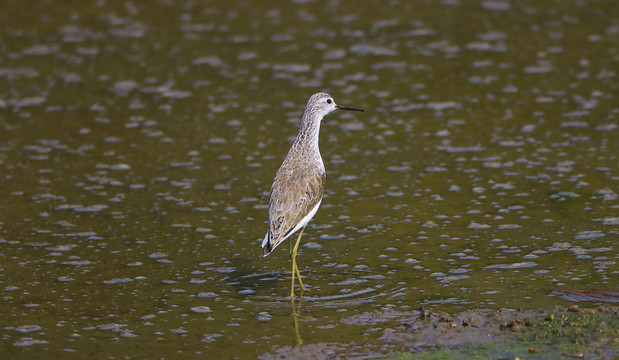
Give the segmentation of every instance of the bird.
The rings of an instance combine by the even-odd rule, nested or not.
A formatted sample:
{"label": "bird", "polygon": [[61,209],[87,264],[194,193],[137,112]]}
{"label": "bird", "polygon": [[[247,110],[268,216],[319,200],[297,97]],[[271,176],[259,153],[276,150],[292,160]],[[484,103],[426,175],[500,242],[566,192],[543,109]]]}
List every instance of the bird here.
{"label": "bird", "polygon": [[297,251],[305,228],[320,207],[326,184],[326,172],[319,148],[319,135],[321,122],[325,116],[336,110],[359,111],[363,113],[362,109],[346,107],[337,105],[332,96],[324,92],[318,92],[309,98],[302,117],[299,132],[285,159],[275,175],[270,193],[268,214],[269,218],[269,227],[262,243],[261,257],[266,257],[281,243],[295,233],[301,230],[293,247],[292,239],[289,240],[290,256],[292,263],[292,281],[290,297],[294,300],[295,275],[303,292],[304,287],[296,261]]}

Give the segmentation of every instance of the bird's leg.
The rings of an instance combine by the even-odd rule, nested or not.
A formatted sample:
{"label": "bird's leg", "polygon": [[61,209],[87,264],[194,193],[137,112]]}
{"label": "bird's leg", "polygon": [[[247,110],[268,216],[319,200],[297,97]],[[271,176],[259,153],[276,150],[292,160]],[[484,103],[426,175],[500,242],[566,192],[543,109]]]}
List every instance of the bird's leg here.
{"label": "bird's leg", "polygon": [[291,294],[291,298],[294,299],[294,290],[295,274],[298,279],[301,286],[302,292],[304,289],[303,282],[302,282],[300,274],[298,267],[296,263],[296,257],[298,248],[304,229],[301,229],[300,233],[293,249],[292,245],[292,241],[289,242],[290,246],[290,255],[292,262],[292,277]]}
{"label": "bird's leg", "polygon": [[296,262],[296,257],[299,245],[300,245],[300,242],[304,229],[301,229],[301,232],[298,238],[294,248],[294,260],[293,262],[296,269],[297,278],[298,278],[301,288],[302,293],[304,289],[304,286],[301,278],[300,273],[298,266]]}

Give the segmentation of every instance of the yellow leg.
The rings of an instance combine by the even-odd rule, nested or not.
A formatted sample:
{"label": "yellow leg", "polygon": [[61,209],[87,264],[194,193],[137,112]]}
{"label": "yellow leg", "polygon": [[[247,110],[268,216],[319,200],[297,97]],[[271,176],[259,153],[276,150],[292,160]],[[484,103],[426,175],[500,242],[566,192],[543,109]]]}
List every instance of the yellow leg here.
{"label": "yellow leg", "polygon": [[296,262],[296,257],[302,234],[304,229],[303,230],[302,228],[301,233],[298,238],[294,248],[294,260],[293,262],[296,269],[297,278],[298,278],[301,288],[302,293],[304,290],[304,286],[301,278],[300,273],[298,266]]}
{"label": "yellow leg", "polygon": [[292,262],[292,275],[291,294],[291,298],[294,299],[294,292],[295,274],[298,279],[303,292],[304,289],[303,282],[302,282],[300,274],[298,267],[296,263],[296,257],[301,238],[304,230],[302,228],[293,249],[292,244],[290,240],[290,255]]}

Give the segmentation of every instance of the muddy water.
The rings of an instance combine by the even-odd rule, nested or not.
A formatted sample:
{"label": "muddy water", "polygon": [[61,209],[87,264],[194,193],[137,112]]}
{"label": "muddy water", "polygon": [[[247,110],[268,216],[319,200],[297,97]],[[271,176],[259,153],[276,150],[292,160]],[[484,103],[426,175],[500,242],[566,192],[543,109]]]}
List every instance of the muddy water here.
{"label": "muddy water", "polygon": [[448,311],[479,308],[534,307],[566,303],[549,292],[555,289],[617,290],[617,240],[619,236],[619,85],[619,11],[614,1],[556,2],[465,1],[410,2],[268,1],[60,2],[5,2],[0,5],[0,293],[1,352],[17,357],[178,357],[222,353],[239,358],[254,358],[297,343],[289,294],[290,263],[285,248],[259,260],[259,244],[266,231],[266,207],[271,180],[297,131],[305,102],[314,91],[330,91],[339,104],[364,108],[366,113],[332,113],[322,125],[321,148],[329,178],[323,205],[306,232],[298,260],[307,288],[299,307],[298,335],[308,344],[324,341],[346,344],[349,352],[371,342],[383,354],[398,349],[381,345],[379,325],[368,332],[377,336],[359,340],[360,327],[342,323],[342,318],[377,309],[411,310],[420,306]]}

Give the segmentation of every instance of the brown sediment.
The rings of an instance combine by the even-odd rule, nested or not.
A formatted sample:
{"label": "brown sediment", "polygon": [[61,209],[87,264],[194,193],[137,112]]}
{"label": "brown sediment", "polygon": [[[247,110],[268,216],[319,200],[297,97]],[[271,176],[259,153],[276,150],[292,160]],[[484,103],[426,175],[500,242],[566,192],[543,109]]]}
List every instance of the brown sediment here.
{"label": "brown sediment", "polygon": [[557,357],[571,354],[604,355],[606,359],[619,355],[619,306],[601,306],[590,308],[583,308],[573,305],[565,307],[555,307],[536,310],[513,309],[489,310],[469,310],[454,314],[420,308],[412,311],[399,311],[388,309],[358,314],[343,318],[340,324],[360,328],[358,341],[347,343],[327,342],[311,343],[301,346],[288,346],[274,347],[271,352],[262,355],[260,359],[302,358],[307,359],[374,358],[397,354],[396,358],[416,359],[415,354],[442,351],[455,356],[472,355],[490,359],[501,351],[523,357],[533,353],[540,358]]}

